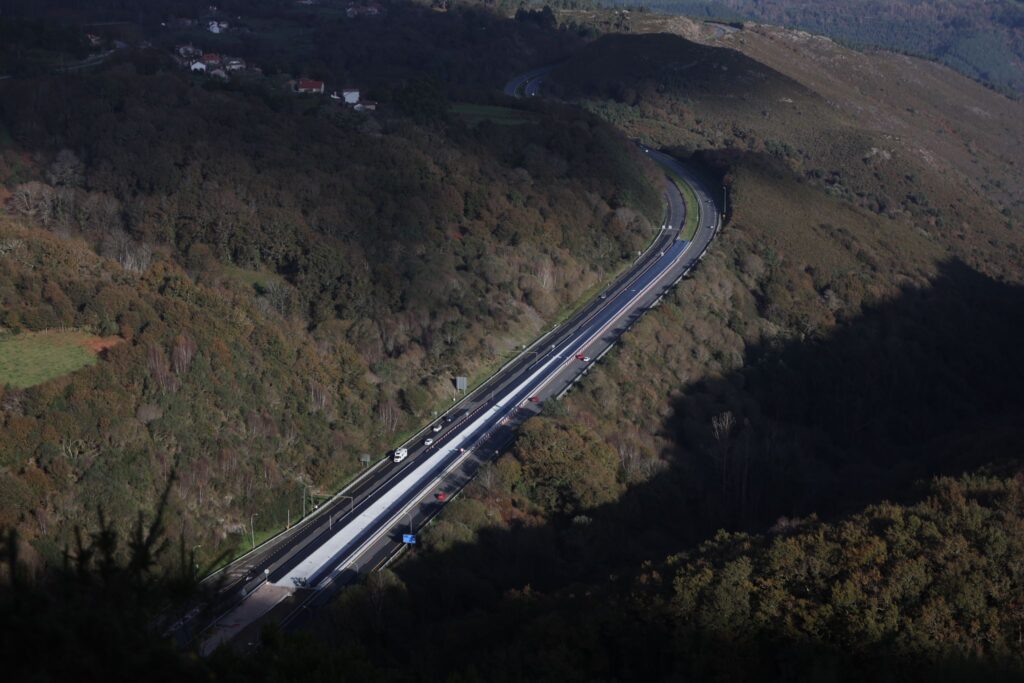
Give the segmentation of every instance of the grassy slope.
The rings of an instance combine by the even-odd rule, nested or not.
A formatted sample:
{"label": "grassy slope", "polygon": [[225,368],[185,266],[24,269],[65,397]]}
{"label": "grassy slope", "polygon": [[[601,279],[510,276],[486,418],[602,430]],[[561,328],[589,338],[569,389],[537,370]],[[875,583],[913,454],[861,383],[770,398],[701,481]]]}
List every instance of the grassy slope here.
{"label": "grassy slope", "polygon": [[880,0],[839,1],[797,0],[659,0],[646,6],[650,10],[669,13],[678,12],[697,17],[716,17],[737,20],[749,19],[766,24],[803,29],[854,45],[876,47],[927,56],[942,62],[966,75],[1010,92],[1024,93],[1024,71],[1021,67],[1022,46],[1020,28],[1024,10],[1013,0],[990,2],[983,0],[926,0],[911,2]]}
{"label": "grassy slope", "polygon": [[[722,150],[765,157],[783,164],[796,182],[809,182],[900,227],[898,232],[925,231],[960,258],[986,270],[1013,278],[1022,241],[1019,229],[1024,199],[1015,158],[1006,152],[1024,138],[1024,106],[959,77],[941,66],[897,55],[863,55],[825,40],[768,28],[738,32],[705,47],[656,32],[678,30],[680,20],[647,16],[633,22],[638,35],[609,37],[553,75],[554,88],[561,76],[568,96],[577,97],[630,133],[683,151]],[[612,105],[600,103],[611,96]]]}
{"label": "grassy slope", "polygon": [[694,192],[684,180],[673,174],[672,180],[682,195],[687,208],[685,222],[680,235],[681,239],[692,239],[698,229],[700,222],[699,207]]}
{"label": "grassy slope", "polygon": [[20,389],[36,385],[96,363],[96,355],[87,349],[86,344],[99,338],[84,332],[72,331],[47,331],[36,333],[25,333],[0,337],[0,384]]}

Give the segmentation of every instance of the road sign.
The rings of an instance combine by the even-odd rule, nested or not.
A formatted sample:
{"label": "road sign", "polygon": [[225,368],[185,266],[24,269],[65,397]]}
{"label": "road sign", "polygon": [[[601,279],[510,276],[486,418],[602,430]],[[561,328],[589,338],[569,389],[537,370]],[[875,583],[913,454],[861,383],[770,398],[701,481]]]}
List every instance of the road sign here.
{"label": "road sign", "polygon": [[455,378],[456,384],[456,390],[464,392],[468,389],[468,378],[464,376],[458,376]]}
{"label": "road sign", "polygon": [[416,544],[416,536],[413,534],[402,534],[402,543],[410,545]]}

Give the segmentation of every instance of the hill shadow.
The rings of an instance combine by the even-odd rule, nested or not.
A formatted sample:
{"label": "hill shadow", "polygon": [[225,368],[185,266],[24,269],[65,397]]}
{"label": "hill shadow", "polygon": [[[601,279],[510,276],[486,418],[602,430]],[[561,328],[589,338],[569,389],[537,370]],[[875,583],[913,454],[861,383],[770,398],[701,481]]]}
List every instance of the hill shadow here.
{"label": "hill shadow", "polygon": [[630,105],[636,104],[654,92],[671,94],[692,98],[719,98],[730,101],[734,107],[745,101],[769,104],[785,97],[805,105],[825,105],[821,97],[793,79],[731,48],[703,45],[669,33],[609,34],[599,38],[575,53],[555,70],[545,84],[545,92],[564,97],[596,97]]}
{"label": "hill shadow", "polygon": [[1024,288],[990,280],[959,261],[946,262],[928,289],[905,288],[897,299],[867,309],[861,317],[825,338],[784,344],[769,342],[748,349],[743,368],[727,377],[702,380],[686,388],[665,427],[681,450],[674,471],[706,483],[699,507],[719,524],[731,528],[757,528],[781,516],[830,515],[860,508],[877,500],[905,498],[908,486],[921,477],[959,472],[1019,454],[1009,447],[1019,434],[1024,401],[1018,389],[1024,376],[1024,359],[1018,349],[1024,334]]}
{"label": "hill shadow", "polygon": [[[686,386],[663,427],[676,443],[665,471],[630,489],[617,501],[586,512],[586,519],[556,519],[545,525],[482,529],[473,543],[460,544],[447,551],[422,553],[394,567],[408,593],[361,627],[345,622],[333,636],[342,639],[358,632],[380,656],[426,658],[424,666],[443,666],[442,645],[459,636],[486,650],[487,637],[502,639],[506,628],[527,639],[547,620],[563,623],[567,632],[586,623],[588,610],[634,590],[637,572],[654,572],[667,555],[691,549],[720,529],[765,531],[781,518],[815,515],[832,519],[885,499],[912,502],[923,494],[917,483],[935,475],[955,475],[985,466],[997,472],[1014,472],[1024,420],[1024,400],[1018,391],[1024,379],[1024,287],[994,281],[956,261],[946,263],[928,288],[905,288],[897,298],[873,306],[826,338],[770,342],[749,349],[743,367],[727,376],[703,379]],[[671,670],[671,647],[637,642],[635,652],[650,654],[645,681],[661,678]],[[794,653],[830,652],[835,643],[792,643]],[[619,653],[627,659],[605,663],[609,672],[638,664],[634,655]],[[431,646],[411,643],[403,634],[420,633]],[[644,641],[642,627],[631,639]]]}

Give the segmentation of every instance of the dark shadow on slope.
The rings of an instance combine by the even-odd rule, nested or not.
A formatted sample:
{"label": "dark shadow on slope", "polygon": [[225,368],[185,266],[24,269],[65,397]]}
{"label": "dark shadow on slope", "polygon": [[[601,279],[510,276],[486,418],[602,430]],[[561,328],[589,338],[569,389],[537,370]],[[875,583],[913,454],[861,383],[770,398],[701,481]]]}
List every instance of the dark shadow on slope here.
{"label": "dark shadow on slope", "polygon": [[829,515],[902,495],[913,480],[939,473],[953,473],[1019,454],[1007,448],[1020,433],[1019,421],[1024,403],[1020,388],[1024,373],[1020,344],[1024,335],[1024,289],[994,282],[959,262],[949,262],[928,289],[906,289],[898,299],[873,308],[826,339],[779,345],[770,343],[749,349],[743,370],[726,377],[704,381],[688,388],[674,407],[674,415],[666,426],[683,453],[675,471],[691,481],[704,481],[697,506],[710,524],[736,528],[758,527],[780,516]]}
{"label": "dark shadow on slope", "polygon": [[[445,648],[486,649],[508,631],[524,642],[558,622],[564,625],[566,662],[575,660],[572,634],[594,605],[616,600],[616,591],[630,586],[642,564],[690,548],[720,528],[764,530],[781,517],[816,514],[832,518],[884,499],[916,499],[915,483],[932,475],[962,473],[990,463],[1009,472],[1015,466],[1024,418],[1024,400],[1018,391],[1024,379],[1024,288],[993,281],[958,262],[947,263],[928,289],[907,289],[896,299],[877,305],[826,339],[773,344],[751,349],[741,371],[687,386],[665,427],[680,444],[666,471],[627,491],[617,502],[586,512],[588,520],[558,519],[547,525],[481,530],[475,543],[457,545],[451,551],[423,554],[402,563],[395,569],[408,587],[408,596],[357,625],[346,618],[333,626],[336,638],[365,637],[375,657],[422,658],[426,666],[444,666]],[[669,674],[674,656],[668,643],[648,643],[638,630],[636,655],[600,653],[596,670],[617,675],[639,665],[646,681]],[[832,643],[792,643],[794,652],[831,652]],[[622,646],[620,628],[609,623],[609,642]],[[483,659],[503,656],[500,642]],[[530,596],[557,590],[558,598]],[[545,642],[542,649],[549,657],[553,646]]]}
{"label": "dark shadow on slope", "polygon": [[674,35],[660,34],[614,34],[603,36],[575,53],[568,61],[558,67],[545,82],[545,92],[566,98],[589,97],[612,100],[631,106],[640,103],[648,93],[667,93],[693,99],[720,99],[738,107],[743,103],[760,103],[769,107],[784,97],[801,105],[827,106],[822,98],[794,80],[733,49],[705,46]]}

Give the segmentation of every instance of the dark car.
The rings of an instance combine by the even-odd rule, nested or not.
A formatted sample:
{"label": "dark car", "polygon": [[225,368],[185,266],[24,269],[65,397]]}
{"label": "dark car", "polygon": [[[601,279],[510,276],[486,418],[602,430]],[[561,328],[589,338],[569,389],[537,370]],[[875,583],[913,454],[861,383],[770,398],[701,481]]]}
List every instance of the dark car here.
{"label": "dark car", "polygon": [[469,412],[465,409],[462,409],[448,415],[444,419],[445,424],[450,424],[466,415]]}

